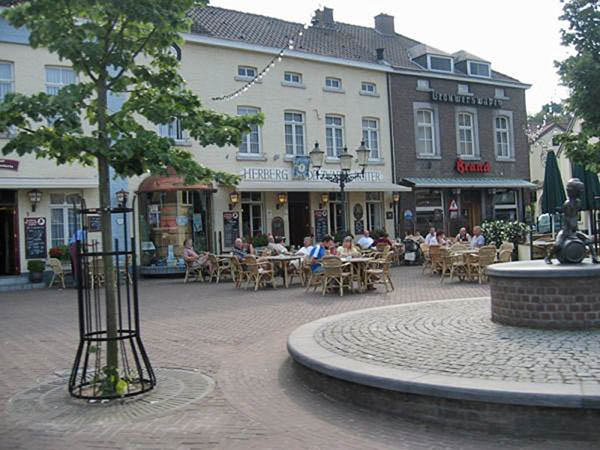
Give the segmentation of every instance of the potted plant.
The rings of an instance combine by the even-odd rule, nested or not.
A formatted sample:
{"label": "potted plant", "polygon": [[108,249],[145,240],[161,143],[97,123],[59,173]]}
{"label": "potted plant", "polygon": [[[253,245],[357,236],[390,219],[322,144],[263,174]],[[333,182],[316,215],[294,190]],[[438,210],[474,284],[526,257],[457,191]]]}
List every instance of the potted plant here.
{"label": "potted plant", "polygon": [[27,268],[29,272],[29,278],[30,282],[35,283],[41,283],[43,280],[43,274],[45,270],[45,261],[41,260],[29,260],[27,264]]}

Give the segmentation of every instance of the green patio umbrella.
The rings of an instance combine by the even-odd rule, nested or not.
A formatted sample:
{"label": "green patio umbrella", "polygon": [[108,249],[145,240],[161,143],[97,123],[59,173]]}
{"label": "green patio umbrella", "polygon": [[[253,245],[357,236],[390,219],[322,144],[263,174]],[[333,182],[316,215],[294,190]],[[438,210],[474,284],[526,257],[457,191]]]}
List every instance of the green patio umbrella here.
{"label": "green patio umbrella", "polygon": [[561,208],[566,199],[564,188],[560,172],[555,155],[553,151],[549,151],[546,159],[544,179],[543,188],[543,192],[541,200],[541,205],[542,213],[549,213],[552,215],[556,212],[557,208]]}
{"label": "green patio umbrella", "polygon": [[586,170],[581,166],[577,164],[573,164],[573,177],[581,180],[584,184],[585,188],[581,198],[582,206],[582,210],[590,210],[594,209],[594,199],[596,196],[600,196],[600,183],[597,174]]}

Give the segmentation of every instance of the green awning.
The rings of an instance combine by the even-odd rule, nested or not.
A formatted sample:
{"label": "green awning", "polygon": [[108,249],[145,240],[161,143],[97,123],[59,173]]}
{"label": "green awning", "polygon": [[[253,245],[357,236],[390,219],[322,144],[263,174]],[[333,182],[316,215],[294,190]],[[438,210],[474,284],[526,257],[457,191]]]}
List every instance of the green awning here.
{"label": "green awning", "polygon": [[419,177],[406,177],[399,183],[407,186],[417,188],[462,188],[466,189],[471,188],[505,188],[516,189],[520,188],[535,189],[535,184],[523,179],[500,178],[482,177],[428,178]]}
{"label": "green awning", "polygon": [[544,177],[543,190],[541,201],[541,205],[542,213],[549,213],[554,214],[561,208],[566,199],[562,179],[554,151],[549,151],[546,160]]}

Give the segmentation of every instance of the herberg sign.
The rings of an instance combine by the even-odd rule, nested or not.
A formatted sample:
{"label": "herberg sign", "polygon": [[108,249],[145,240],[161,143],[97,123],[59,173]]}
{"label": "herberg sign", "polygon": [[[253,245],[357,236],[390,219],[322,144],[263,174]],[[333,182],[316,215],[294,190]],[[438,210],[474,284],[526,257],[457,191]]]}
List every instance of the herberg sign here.
{"label": "herberg sign", "polygon": [[[288,181],[293,180],[292,171],[288,168],[257,168],[249,167],[241,170],[240,174],[243,180],[248,181]],[[384,177],[382,173],[378,171],[366,171],[363,176],[359,177],[358,180],[365,182],[373,182],[375,183],[384,181]],[[322,181],[321,176],[329,170],[326,169],[320,170],[318,178],[316,174],[316,170],[310,169],[305,180],[310,181]]]}
{"label": "herberg sign", "polygon": [[431,91],[431,97],[432,101],[478,106],[485,106],[489,107],[498,108],[502,107],[502,101],[498,99],[494,98],[483,98],[479,97],[455,94],[448,94],[442,93],[435,91]]}

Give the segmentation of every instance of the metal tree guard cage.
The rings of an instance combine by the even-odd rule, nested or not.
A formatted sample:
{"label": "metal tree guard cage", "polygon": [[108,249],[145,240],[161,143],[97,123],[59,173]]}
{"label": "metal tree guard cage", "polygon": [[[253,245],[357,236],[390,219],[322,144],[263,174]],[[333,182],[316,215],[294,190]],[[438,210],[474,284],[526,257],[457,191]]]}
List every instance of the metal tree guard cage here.
{"label": "metal tree guard cage", "polygon": [[[92,400],[110,399],[135,396],[152,390],[156,384],[155,375],[141,339],[139,314],[137,264],[135,248],[135,230],[133,226],[131,236],[127,224],[129,215],[133,216],[133,208],[121,207],[108,209],[111,216],[122,220],[123,242],[115,237],[113,252],[104,252],[99,250],[97,241],[88,242],[88,235],[94,218],[98,219],[99,209],[87,209],[83,203],[79,211],[83,232],[81,241],[77,243],[76,275],[78,303],[80,340],[69,381],[69,392],[73,397]],[[104,282],[104,263],[107,259],[113,263],[114,285],[117,329],[115,337],[108,335],[105,295],[106,289],[112,288]],[[118,367],[108,366],[107,355],[109,345],[118,350]]]}

